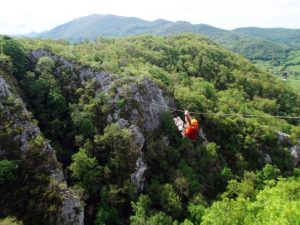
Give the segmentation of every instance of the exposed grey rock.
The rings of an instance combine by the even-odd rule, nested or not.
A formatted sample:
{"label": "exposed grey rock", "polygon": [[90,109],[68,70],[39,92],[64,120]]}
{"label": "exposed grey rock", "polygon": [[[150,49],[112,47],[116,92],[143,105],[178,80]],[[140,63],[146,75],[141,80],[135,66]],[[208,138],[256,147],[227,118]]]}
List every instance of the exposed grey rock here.
{"label": "exposed grey rock", "polygon": [[71,191],[70,191],[66,185],[65,186],[61,186],[61,192],[64,198],[63,197],[62,210],[59,216],[58,217],[58,224],[63,224],[67,225],[70,224],[83,225],[84,223],[84,214],[82,206],[81,206],[79,198]]}
{"label": "exposed grey rock", "polygon": [[[48,141],[44,141],[39,149],[39,150],[47,155],[49,162],[42,162],[38,165],[34,165],[43,168],[49,171],[52,178],[59,184],[59,188],[58,193],[61,196],[62,204],[60,215],[56,215],[53,221],[60,221],[56,224],[63,225],[67,225],[71,224],[78,225],[83,225],[83,209],[80,202],[79,198],[75,196],[73,192],[67,187],[64,177],[62,169],[56,158],[55,150],[51,146]],[[3,107],[2,102],[0,98],[0,105],[7,118],[7,120],[11,122],[13,129],[20,130],[20,133],[14,137],[15,142],[20,144],[20,160],[22,160],[26,163],[27,155],[32,153],[29,151],[30,141],[42,134],[39,127],[34,124],[26,117],[30,114],[27,110],[24,104],[20,98],[15,98],[15,104],[21,109],[17,112],[10,112],[10,107]],[[0,76],[0,92],[4,98],[12,94],[10,93],[9,86],[4,79]],[[11,149],[0,149],[0,154],[5,156],[5,152]],[[18,116],[22,114],[22,117]],[[37,205],[40,203],[36,203]]]}
{"label": "exposed grey rock", "polygon": [[[122,128],[127,127],[131,130],[135,138],[135,143],[139,150],[140,155],[136,162],[136,171],[131,176],[132,180],[137,186],[139,190],[143,190],[145,181],[144,174],[147,168],[147,166],[143,158],[142,149],[144,145],[145,139],[141,131],[151,132],[159,128],[161,124],[160,117],[161,113],[168,110],[168,107],[175,107],[174,99],[164,95],[162,89],[153,81],[147,78],[140,80],[134,78],[125,80],[117,75],[112,74],[101,71],[96,71],[87,67],[80,67],[71,62],[44,50],[37,50],[31,54],[33,59],[37,62],[40,57],[47,56],[51,58],[57,65],[62,65],[66,68],[70,69],[74,76],[78,76],[82,84],[93,79],[95,79],[98,91],[104,93],[108,98],[109,104],[112,104],[113,111],[109,113],[106,119],[108,123],[116,122],[119,123]],[[138,104],[127,104],[122,108],[118,107],[118,102],[124,98],[128,101],[135,102]],[[60,69],[56,69],[57,76],[60,74]]]}
{"label": "exposed grey rock", "polygon": [[169,97],[163,95],[162,89],[154,82],[146,78],[139,83],[140,84],[134,83],[130,83],[131,94],[130,99],[139,103],[139,108],[133,109],[129,116],[129,122],[132,124],[137,124],[137,121],[141,121],[139,125],[145,130],[148,131],[152,131],[160,127],[161,123],[160,118],[161,112],[167,111],[169,106],[173,108],[175,104],[173,99]]}
{"label": "exposed grey rock", "polygon": [[276,132],[278,133],[278,144],[280,145],[288,143],[290,143],[290,140],[289,135],[280,131]]}
{"label": "exposed grey rock", "polygon": [[112,123],[113,121],[113,117],[109,114],[107,117],[107,121],[108,123]]}
{"label": "exposed grey rock", "polygon": [[9,90],[9,86],[0,74],[0,96],[5,97],[7,97],[11,95],[11,91]]}
{"label": "exposed grey rock", "polygon": [[113,119],[116,121],[119,119],[120,111],[119,109],[118,109],[114,111],[113,115]]}
{"label": "exposed grey rock", "polygon": [[202,138],[204,146],[205,145],[207,145],[209,143],[207,139],[206,135],[203,129],[201,127],[199,131],[199,136]]}
{"label": "exposed grey rock", "polygon": [[137,187],[138,191],[142,191],[144,188],[145,184],[145,180],[144,173],[147,169],[147,166],[142,157],[139,157],[136,162],[136,171],[132,174],[131,175],[131,180]]}
{"label": "exposed grey rock", "polygon": [[[300,164],[300,141],[299,139],[299,144],[291,147],[290,146],[289,151],[292,157],[294,162],[294,166],[296,166]],[[289,136],[288,134],[278,131],[278,143],[279,145],[286,144],[291,144],[290,134]]]}
{"label": "exposed grey rock", "polygon": [[162,142],[165,146],[169,146],[169,140],[167,136],[163,136],[162,138]]}
{"label": "exposed grey rock", "polygon": [[293,146],[290,150],[290,152],[294,160],[294,165],[296,166],[300,165],[300,143],[299,145]]}
{"label": "exposed grey rock", "polygon": [[145,183],[146,178],[145,180],[144,174],[147,169],[147,165],[145,161],[144,160],[142,149],[144,145],[145,141],[145,139],[143,135],[138,127],[134,125],[129,126],[129,130],[133,133],[134,137],[134,143],[137,147],[139,152],[139,156],[136,162],[136,170],[135,172],[131,174],[131,180],[136,186],[138,191],[142,191],[144,189]]}
{"label": "exposed grey rock", "polygon": [[272,163],[272,159],[270,155],[269,154],[265,154],[264,161],[266,163],[270,163],[268,164]]}
{"label": "exposed grey rock", "polygon": [[138,147],[139,151],[140,153],[144,145],[145,141],[145,139],[143,135],[139,129],[136,125],[131,125],[129,128],[129,130],[133,133],[134,137],[134,144]]}
{"label": "exposed grey rock", "polygon": [[[161,88],[153,81],[147,78],[145,78],[137,84],[137,78],[130,80],[126,80],[126,86],[130,88],[131,95],[129,94],[130,99],[138,102],[139,108],[125,108],[126,112],[130,112],[126,117],[122,116],[130,122],[130,124],[134,124],[139,125],[140,128],[147,131],[152,131],[160,127],[160,116],[161,112],[168,110],[168,106],[174,107],[175,105],[174,100],[168,96],[164,96]],[[46,56],[51,58],[58,66],[55,73],[59,76],[61,69],[67,69],[72,72],[74,77],[78,77],[82,83],[90,80],[95,79],[98,89],[107,95],[112,88],[116,88],[115,92],[115,96],[109,96],[109,101],[112,103],[116,103],[122,96],[125,90],[124,90],[123,86],[116,86],[117,82],[123,80],[117,75],[101,71],[96,71],[88,67],[80,67],[73,62],[43,49],[35,50],[30,54],[30,58],[33,64],[37,62],[40,57]],[[111,115],[110,114],[107,119],[108,123],[119,120],[121,111],[118,106]],[[139,100],[150,102],[152,104],[140,101]],[[127,93],[126,97],[128,97]]]}
{"label": "exposed grey rock", "polygon": [[32,51],[30,55],[30,60],[34,62],[35,63],[37,62],[39,58],[46,56],[54,60],[56,60],[58,57],[46,50],[42,49],[37,49],[39,50]]}
{"label": "exposed grey rock", "polygon": [[105,72],[96,71],[95,74],[97,84],[101,87],[102,91],[107,92],[110,87],[118,80],[120,79],[117,75],[109,74]]}
{"label": "exposed grey rock", "polygon": [[120,118],[117,122],[122,129],[126,127],[129,127],[129,122],[126,120],[122,118]]}
{"label": "exposed grey rock", "polygon": [[137,123],[137,121],[139,121],[141,116],[137,109],[136,108],[132,110],[129,116],[129,120],[133,122],[133,123]]}

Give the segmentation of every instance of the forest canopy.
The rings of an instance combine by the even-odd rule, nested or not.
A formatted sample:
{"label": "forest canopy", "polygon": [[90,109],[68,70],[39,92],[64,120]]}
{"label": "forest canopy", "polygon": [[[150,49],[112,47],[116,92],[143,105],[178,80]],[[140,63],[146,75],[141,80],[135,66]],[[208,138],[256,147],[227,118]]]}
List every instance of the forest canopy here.
{"label": "forest canopy", "polygon": [[[190,34],[162,37],[147,35],[116,39],[102,38],[77,44],[71,44],[64,41],[0,38],[4,50],[0,57],[0,73],[12,81],[16,79],[19,92],[45,137],[36,138],[32,144],[35,150],[39,148],[41,142],[48,139],[67,175],[68,183],[80,198],[86,208],[85,219],[87,224],[186,224],[299,224],[299,166],[290,153],[290,149],[297,144],[300,137],[299,119],[276,118],[271,116],[300,116],[300,95],[274,76],[257,68],[246,59],[221,47],[203,36]],[[135,140],[134,127],[120,125],[114,117],[129,119],[133,111],[141,112],[144,103],[129,98],[135,87],[146,96],[158,93],[147,93],[144,80],[149,80],[162,91],[164,97],[173,99],[178,109],[187,109],[193,112],[210,113],[202,115],[194,114],[209,142],[204,145],[201,137],[195,142],[182,138],[174,124],[169,110],[161,113],[159,118],[160,126],[153,131],[145,130],[141,120],[145,116],[142,112],[133,120],[145,139],[140,150]],[[0,205],[7,213],[1,216],[16,216],[27,224],[40,224],[38,220],[26,214],[26,207],[22,212],[15,214],[9,205],[16,200],[14,194],[19,190],[26,173],[19,178],[18,160],[13,155],[0,160],[0,193],[4,193],[11,187],[11,192]],[[147,165],[144,190],[138,190],[131,180],[131,174],[136,170],[136,162],[142,152]],[[0,119],[6,123],[0,130],[1,149],[16,148],[13,141],[5,143],[1,140],[13,140],[12,124],[1,110]],[[83,77],[83,71],[107,73],[113,84],[106,90],[101,89],[96,77]],[[15,109],[11,99],[6,99],[0,106]],[[279,141],[280,131],[290,135],[288,141]],[[257,117],[245,117],[240,114],[253,114]],[[233,114],[228,117],[221,114]]]}

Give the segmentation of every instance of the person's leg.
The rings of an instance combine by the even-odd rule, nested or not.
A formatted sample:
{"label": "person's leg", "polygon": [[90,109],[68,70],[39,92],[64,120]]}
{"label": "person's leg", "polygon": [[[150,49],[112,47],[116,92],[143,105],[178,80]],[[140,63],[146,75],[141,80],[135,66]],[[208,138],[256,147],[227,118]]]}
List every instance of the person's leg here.
{"label": "person's leg", "polygon": [[173,118],[173,120],[178,129],[182,136],[184,135],[184,123],[181,118],[180,118],[175,110],[172,112]]}

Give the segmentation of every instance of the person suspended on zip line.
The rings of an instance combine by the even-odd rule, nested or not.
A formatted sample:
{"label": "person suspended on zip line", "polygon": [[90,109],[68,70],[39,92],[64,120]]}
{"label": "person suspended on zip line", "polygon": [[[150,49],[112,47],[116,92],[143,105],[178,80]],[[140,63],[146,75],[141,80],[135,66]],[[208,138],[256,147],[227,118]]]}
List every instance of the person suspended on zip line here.
{"label": "person suspended on zip line", "polygon": [[182,120],[177,114],[177,112],[175,109],[172,113],[173,115],[173,119],[175,123],[175,124],[183,137],[186,137],[193,141],[194,141],[197,139],[199,132],[199,124],[197,120],[191,117],[190,113],[186,109],[184,112],[185,120],[185,124]]}

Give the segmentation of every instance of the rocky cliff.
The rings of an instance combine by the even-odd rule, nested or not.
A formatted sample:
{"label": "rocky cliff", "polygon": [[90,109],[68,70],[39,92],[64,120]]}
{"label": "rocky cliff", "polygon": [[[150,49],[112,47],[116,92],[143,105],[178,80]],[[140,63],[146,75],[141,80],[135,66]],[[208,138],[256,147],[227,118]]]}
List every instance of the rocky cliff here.
{"label": "rocky cliff", "polygon": [[[42,217],[36,219],[41,222],[47,221],[50,224],[83,224],[84,219],[83,208],[78,197],[67,186],[61,166],[56,157],[55,151],[43,135],[38,126],[38,122],[32,118],[31,113],[27,110],[23,101],[10,87],[3,76],[0,76],[0,95],[1,119],[6,122],[0,126],[0,132],[7,133],[12,130],[10,137],[11,146],[14,146],[14,150],[10,151],[10,146],[3,143],[0,144],[0,155],[1,159],[6,159],[20,161],[20,168],[22,170],[20,183],[32,180],[32,189],[42,185],[38,182],[45,182],[44,189],[39,191],[39,195],[44,195],[40,203],[34,198],[37,212],[34,212]],[[72,77],[72,82],[68,85],[75,89],[85,86],[87,82],[94,81],[97,88],[95,95],[104,94],[110,106],[110,110],[105,116],[107,124],[114,123],[118,123],[121,128],[127,128],[132,132],[135,144],[139,152],[139,156],[136,160],[136,169],[131,171],[128,177],[136,187],[138,191],[142,191],[145,184],[144,172],[148,169],[144,156],[143,149],[146,141],[145,133],[152,132],[159,128],[161,122],[160,117],[161,111],[166,111],[168,106],[174,107],[175,104],[173,99],[163,93],[163,89],[154,82],[147,78],[123,78],[117,75],[108,73],[101,71],[96,71],[90,68],[65,59],[48,51],[40,49],[29,53],[29,59],[28,70],[33,70],[35,66],[41,57],[49,57],[55,64],[54,76],[58,78],[67,72],[70,77]],[[42,181],[35,177],[44,172],[48,178]],[[35,223],[21,216],[17,214],[18,217],[28,223]],[[11,209],[5,209],[7,214],[11,214]],[[120,107],[119,101],[121,101],[126,102]],[[44,192],[51,192],[50,196]],[[7,201],[14,200],[7,197]],[[31,195],[26,198],[33,198]]]}
{"label": "rocky cliff", "polygon": [[[69,225],[70,224],[83,224],[83,209],[79,199],[67,186],[60,163],[56,159],[55,151],[44,137],[22,101],[12,90],[2,75],[0,75],[0,114],[1,118],[0,131],[1,136],[0,149],[0,160],[13,160],[17,162],[18,168],[18,177],[16,185],[24,185],[18,190],[11,189],[12,195],[8,193],[1,200],[1,208],[4,213],[15,214],[26,222],[28,216],[19,214],[18,209],[20,207],[28,208],[28,214],[35,213],[40,223],[57,224]],[[4,204],[10,201],[15,201],[16,208],[7,208]],[[21,193],[26,190],[34,192],[35,193]],[[36,185],[43,183],[38,191]],[[23,195],[26,200],[21,200]],[[46,177],[41,178],[38,174]]]}

